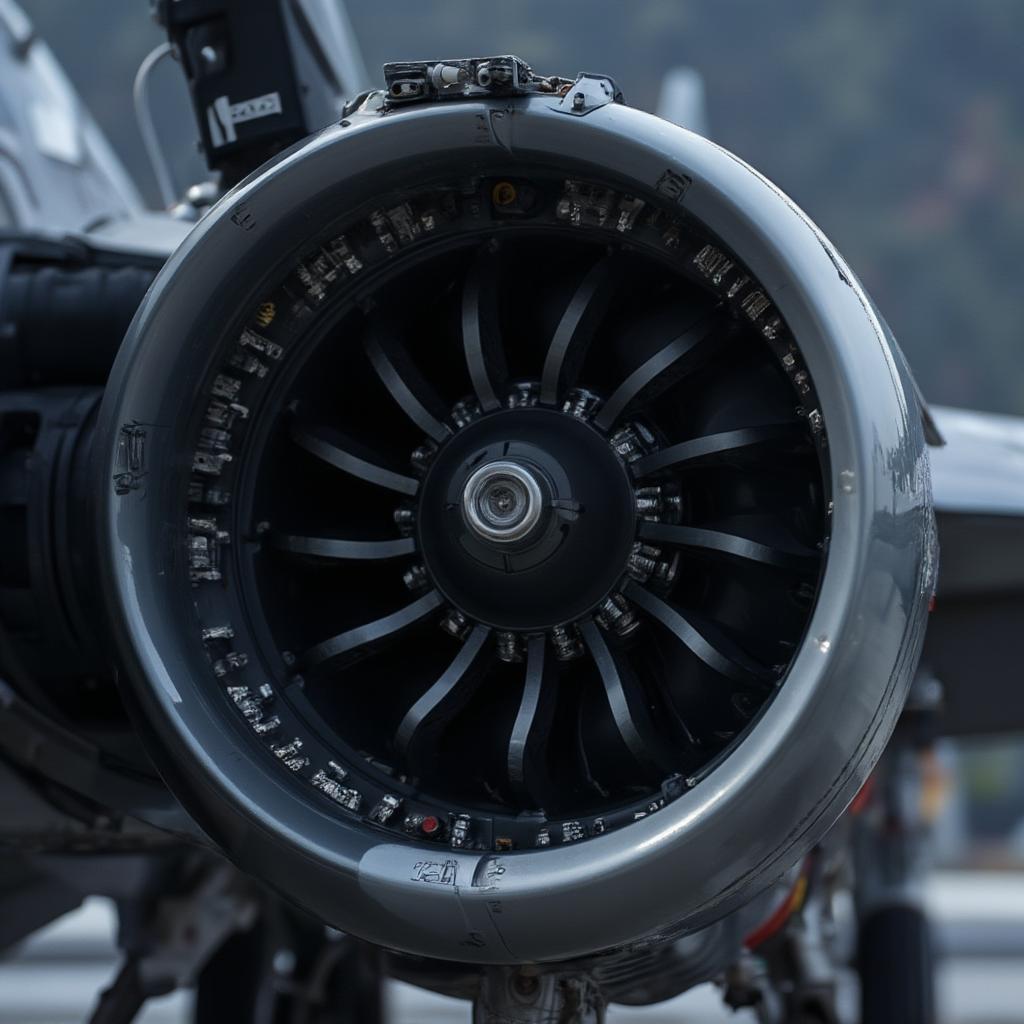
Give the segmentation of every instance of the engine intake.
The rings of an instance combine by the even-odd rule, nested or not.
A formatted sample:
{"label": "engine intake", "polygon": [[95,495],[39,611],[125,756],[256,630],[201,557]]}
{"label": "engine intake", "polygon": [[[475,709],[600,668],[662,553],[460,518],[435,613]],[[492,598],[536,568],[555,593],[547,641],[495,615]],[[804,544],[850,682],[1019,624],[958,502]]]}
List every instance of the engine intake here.
{"label": "engine intake", "polygon": [[389,947],[435,957],[491,963],[566,959],[705,924],[750,898],[782,873],[834,823],[872,768],[894,724],[919,654],[935,569],[934,530],[920,411],[901,356],[846,264],[794,204],[748,166],[705,139],[623,105],[610,81],[589,77],[574,85],[496,59],[394,68],[383,93],[241,184],[196,229],[150,290],[117,361],[101,412],[101,548],[128,696],[168,785],[235,862],[339,928]]}

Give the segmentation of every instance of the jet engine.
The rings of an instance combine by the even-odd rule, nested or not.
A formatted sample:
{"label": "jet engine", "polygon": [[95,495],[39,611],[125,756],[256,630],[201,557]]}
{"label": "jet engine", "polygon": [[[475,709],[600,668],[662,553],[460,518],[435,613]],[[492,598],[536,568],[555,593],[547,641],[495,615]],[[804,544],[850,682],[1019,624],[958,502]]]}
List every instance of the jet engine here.
{"label": "jet engine", "polygon": [[887,742],[918,661],[937,564],[922,413],[902,355],[849,267],[794,202],[744,162],[706,139],[626,105],[610,78],[542,78],[513,57],[388,65],[385,90],[360,96],[340,122],[282,153],[227,194],[158,273],[117,357],[95,429],[96,565],[117,652],[120,689],[163,779],[209,839],[240,867],[334,927],[400,952],[481,964],[558,961],[660,940],[708,925],[764,891],[828,831],[858,792]]}

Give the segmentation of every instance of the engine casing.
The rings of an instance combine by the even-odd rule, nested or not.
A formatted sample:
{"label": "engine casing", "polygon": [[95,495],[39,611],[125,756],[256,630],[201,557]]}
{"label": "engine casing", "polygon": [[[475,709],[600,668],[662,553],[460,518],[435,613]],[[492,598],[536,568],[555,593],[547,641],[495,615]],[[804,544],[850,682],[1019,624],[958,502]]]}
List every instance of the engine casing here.
{"label": "engine casing", "polygon": [[[722,917],[766,888],[825,834],[861,787],[889,738],[920,653],[937,558],[926,449],[918,404],[902,355],[849,267],[796,205],[756,171],[709,140],[613,101],[573,112],[569,93],[438,102],[391,110],[370,107],[286,153],[230,192],[170,260],[144,300],[118,358],[101,410],[97,487],[102,505],[98,537],[109,615],[117,634],[123,692],[165,781],[213,841],[237,864],[328,923],[383,946],[431,957],[487,963],[563,960],[694,930]],[[319,763],[287,768],[224,695],[235,668],[211,647],[205,601],[230,601],[235,651],[242,651],[243,622],[262,614],[231,553],[250,542],[222,519],[201,529],[226,531],[218,576],[200,580],[190,559],[197,519],[216,520],[221,507],[185,510],[199,430],[228,352],[279,283],[330,229],[403,197],[416,197],[432,179],[526,181],[535,175],[597,181],[656,212],[685,242],[663,256],[682,264],[725,304],[746,297],[736,316],[770,342],[790,339],[814,388],[800,414],[820,447],[827,504],[827,542],[806,629],[770,696],[727,750],[651,812],[586,840],[508,849],[455,842],[449,824],[444,843],[381,826],[368,806],[355,813],[332,807],[309,781]],[[247,407],[221,468],[243,484],[262,407],[246,398],[247,376],[239,393],[222,399]],[[629,228],[584,211],[564,228],[629,248]],[[241,671],[253,692],[262,678],[278,688],[281,665],[253,649]],[[340,301],[372,301],[372,285],[356,274],[329,281]],[[424,231],[405,240],[390,221],[398,254],[434,244]],[[290,374],[288,350],[277,362],[251,351],[272,376]],[[691,227],[705,243],[694,252],[684,238]],[[708,243],[723,259],[709,263]]]}

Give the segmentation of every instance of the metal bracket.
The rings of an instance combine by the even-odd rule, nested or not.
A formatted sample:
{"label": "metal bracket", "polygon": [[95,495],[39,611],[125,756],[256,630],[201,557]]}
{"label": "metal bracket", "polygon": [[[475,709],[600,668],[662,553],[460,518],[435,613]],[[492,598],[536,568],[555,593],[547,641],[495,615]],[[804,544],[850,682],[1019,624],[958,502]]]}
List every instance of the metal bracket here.
{"label": "metal bracket", "polygon": [[510,55],[492,57],[429,61],[388,63],[384,65],[385,85],[384,106],[390,109],[413,103],[447,100],[523,96],[534,94],[548,94],[560,99],[554,109],[575,116],[583,116],[609,103],[624,103],[622,92],[611,77],[584,73],[577,76],[575,82],[565,78],[539,76],[520,58]]}
{"label": "metal bracket", "polygon": [[556,109],[561,112],[575,116],[583,116],[610,103],[624,103],[623,94],[610,77],[588,74],[580,74],[572,86],[563,96]]}
{"label": "metal bracket", "polygon": [[446,60],[389,63],[384,65],[386,107],[390,108],[416,102],[518,96],[540,93],[562,96],[572,83],[569,79],[539,76],[521,59],[511,54],[489,57]]}

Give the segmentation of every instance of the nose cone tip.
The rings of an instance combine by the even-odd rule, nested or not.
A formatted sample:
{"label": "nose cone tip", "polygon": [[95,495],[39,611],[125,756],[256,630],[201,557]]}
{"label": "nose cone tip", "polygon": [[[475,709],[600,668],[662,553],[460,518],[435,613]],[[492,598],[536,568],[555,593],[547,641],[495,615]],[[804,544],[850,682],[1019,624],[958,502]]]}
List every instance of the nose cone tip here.
{"label": "nose cone tip", "polygon": [[531,470],[521,463],[509,460],[502,460],[486,464],[477,469],[468,480],[463,492],[463,513],[468,526],[482,540],[498,543],[511,543],[525,538],[539,523],[544,507],[544,494],[539,480]]}

